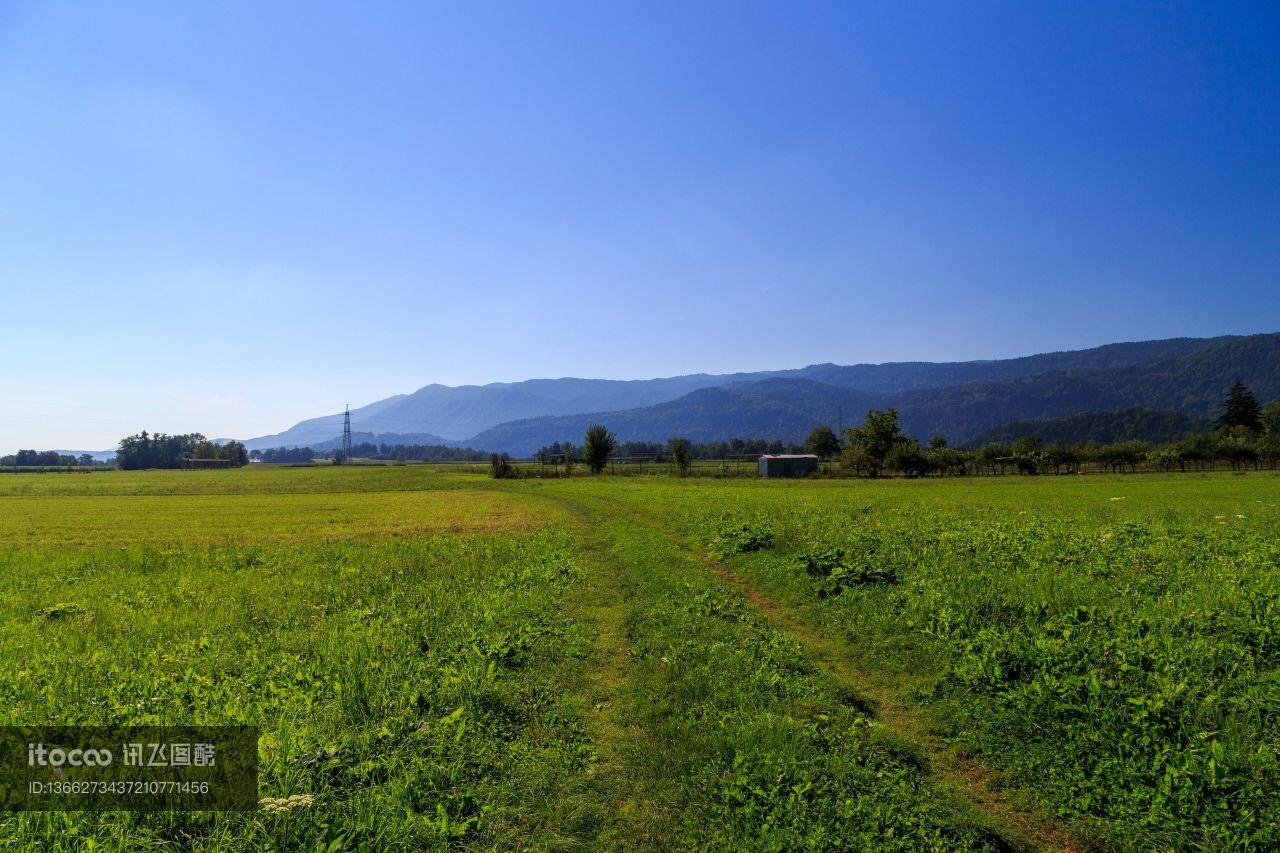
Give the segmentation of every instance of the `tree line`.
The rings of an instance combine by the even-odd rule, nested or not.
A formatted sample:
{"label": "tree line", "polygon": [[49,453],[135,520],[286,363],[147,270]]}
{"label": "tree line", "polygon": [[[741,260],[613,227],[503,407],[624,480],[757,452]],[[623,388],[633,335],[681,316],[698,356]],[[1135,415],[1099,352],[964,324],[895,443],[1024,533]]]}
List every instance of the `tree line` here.
{"label": "tree line", "polygon": [[248,463],[249,455],[243,443],[234,440],[217,445],[199,433],[172,435],[161,433],[150,434],[145,431],[121,439],[117,450],[116,465],[123,470],[168,469],[184,467],[194,459],[222,460],[232,467],[240,467]]}
{"label": "tree line", "polygon": [[[352,446],[351,453],[352,457],[389,461],[458,462],[475,462],[485,460],[487,455],[481,451],[444,445],[402,444],[394,444],[363,442]],[[337,460],[342,452],[339,448],[317,454],[321,458],[331,458]]]}
{"label": "tree line", "polygon": [[[673,443],[680,442],[682,447],[686,447],[692,460],[728,459],[740,456],[807,452],[802,444],[777,440],[735,438],[709,442],[693,442],[686,438],[672,438],[665,442],[639,441],[618,441],[614,450],[610,454],[610,458],[650,458],[655,462],[664,464],[674,460]],[[570,455],[577,461],[582,461],[582,449],[570,443],[555,442],[539,449],[533,456],[533,460],[546,464]]]}
{"label": "tree line", "polygon": [[64,467],[77,466],[84,467],[100,464],[96,462],[92,455],[85,453],[78,456],[67,454],[61,454],[55,450],[46,451],[28,450],[19,450],[14,454],[10,454],[0,457],[0,467]]}
{"label": "tree line", "polygon": [[[616,435],[601,424],[592,424],[586,429],[581,447],[576,447],[571,443],[555,443],[539,450],[534,458],[545,464],[550,463],[564,466],[565,474],[570,476],[577,462],[585,464],[592,474],[597,475],[603,472],[610,459],[616,455],[619,445]],[[519,471],[511,465],[509,454],[492,453],[490,457],[493,478],[501,479],[519,476]]]}
{"label": "tree line", "polygon": [[313,461],[317,455],[311,447],[277,447],[265,449],[256,449],[249,452],[250,461],[269,463],[305,463]]}
{"label": "tree line", "polygon": [[1045,443],[1037,435],[1024,435],[1010,442],[991,442],[975,448],[954,448],[940,435],[923,445],[901,431],[896,409],[867,411],[863,425],[847,429],[840,438],[827,426],[818,426],[810,435],[805,448],[823,458],[838,458],[841,470],[860,476],[877,477],[889,471],[909,477],[935,475],[1076,473],[1089,463],[1113,473],[1134,472],[1142,465],[1164,471],[1213,470],[1223,464],[1235,471],[1245,467],[1276,467],[1280,462],[1280,402],[1261,407],[1252,392],[1241,382],[1234,383],[1212,430],[1196,434],[1177,442],[1158,444],[1144,441]]}
{"label": "tree line", "polygon": [[[1162,471],[1213,470],[1223,464],[1236,471],[1244,467],[1280,467],[1280,402],[1261,407],[1253,393],[1238,380],[1231,388],[1213,428],[1176,442],[1159,444],[1143,441],[1046,443],[1038,435],[1024,435],[1007,442],[989,442],[977,447],[954,447],[941,435],[922,443],[902,431],[896,409],[868,410],[862,424],[845,429],[840,436],[828,425],[816,426],[802,445],[739,439],[698,444],[677,436],[665,442],[620,441],[602,424],[588,426],[581,446],[558,442],[540,448],[533,459],[571,474],[575,464],[584,463],[593,474],[600,474],[614,457],[648,457],[657,462],[671,462],[681,474],[688,473],[695,459],[724,459],[739,455],[807,452],[834,463],[828,472],[875,478],[890,473],[909,477],[1018,474],[1077,473],[1089,464],[1113,473],[1133,472],[1143,465]],[[494,477],[519,476],[506,454],[491,454]]]}
{"label": "tree line", "polygon": [[[435,444],[396,444],[364,442],[351,446],[351,457],[382,461],[453,462],[474,462],[486,460],[486,454],[475,450]],[[309,447],[278,447],[251,451],[249,455],[251,460],[267,463],[305,463],[320,459],[329,459],[341,463],[342,449],[317,451]]]}
{"label": "tree line", "polygon": [[[603,425],[596,424],[589,427],[580,446],[567,442],[557,442],[541,447],[532,458],[543,465],[555,465],[558,473],[562,465],[566,474],[571,474],[577,464],[585,464],[593,474],[600,474],[610,462],[619,459],[673,465],[680,474],[687,474],[695,460],[720,460],[769,454],[806,452],[801,444],[761,439],[734,439],[697,443],[682,437],[674,437],[665,442],[621,441]],[[496,478],[519,476],[510,464],[508,454],[491,454],[491,460]]]}

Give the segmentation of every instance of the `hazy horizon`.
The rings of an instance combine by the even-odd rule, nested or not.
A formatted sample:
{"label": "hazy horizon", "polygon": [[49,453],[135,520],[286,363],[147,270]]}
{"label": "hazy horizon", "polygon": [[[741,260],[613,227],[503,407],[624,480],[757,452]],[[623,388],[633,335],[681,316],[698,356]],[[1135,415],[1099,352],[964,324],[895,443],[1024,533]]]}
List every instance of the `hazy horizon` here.
{"label": "hazy horizon", "polygon": [[[465,383],[448,387],[479,387],[496,384],[514,384],[526,381],[570,379],[595,379],[611,381],[640,381],[669,378],[684,375],[726,375],[767,371],[796,369],[830,362],[811,362],[805,365],[786,365],[721,373],[709,371],[691,371],[681,374],[623,377],[593,376],[532,376],[519,379],[500,379],[489,382]],[[251,434],[209,433],[207,437],[218,440],[246,440],[279,433],[303,421],[340,412],[341,408],[333,410],[302,413],[287,423]],[[379,397],[341,404],[354,411],[370,404],[398,395],[409,395],[422,388],[445,383],[427,383],[419,386]],[[32,449],[102,453],[112,450],[122,435],[101,446],[64,446]],[[1065,350],[1048,350],[1034,353],[1029,352],[983,359],[947,359],[936,363],[949,363],[971,361],[995,361],[1047,354]],[[149,427],[140,427],[127,432],[132,434],[145,429],[151,432],[183,433],[193,431],[185,428],[157,429]],[[1260,330],[1252,332],[1226,333],[1211,337],[1229,337],[1276,333],[1280,330]],[[921,359],[904,359],[892,362],[860,362],[854,363],[877,365],[896,363],[921,363]],[[1112,344],[1134,343],[1134,341],[1110,341],[1095,346],[1106,346]],[[7,449],[0,448],[0,456],[23,448],[15,447]],[[1199,338],[1203,336],[1173,336],[1185,338]],[[1079,350],[1095,348],[1091,346]]]}
{"label": "hazy horizon", "polygon": [[1225,8],[1118,9],[1110,4],[931,6],[902,8],[703,5],[688,10],[583,6],[479,9],[323,4],[186,8],[154,3],[77,8],[18,2],[0,7],[0,102],[10,129],[0,140],[0,303],[9,357],[0,374],[11,416],[0,425],[0,448],[100,450],[141,429],[247,438],[435,383],[453,386],[560,376],[630,379],[841,364],[1005,358],[1137,340],[1280,330],[1280,8],[1262,1]]}

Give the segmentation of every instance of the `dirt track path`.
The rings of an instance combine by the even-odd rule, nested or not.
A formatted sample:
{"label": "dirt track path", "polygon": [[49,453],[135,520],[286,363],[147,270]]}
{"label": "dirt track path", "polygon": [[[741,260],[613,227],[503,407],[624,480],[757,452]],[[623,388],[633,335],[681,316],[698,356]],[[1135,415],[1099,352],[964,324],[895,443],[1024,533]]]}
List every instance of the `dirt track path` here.
{"label": "dirt track path", "polygon": [[[902,701],[890,686],[860,666],[857,649],[822,634],[797,613],[673,532],[659,520],[644,514],[628,502],[595,496],[590,505],[562,496],[551,499],[578,516],[577,529],[588,549],[584,557],[603,569],[615,561],[614,543],[606,532],[605,518],[644,528],[647,534],[660,537],[735,588],[777,628],[794,637],[826,678],[848,691],[872,718],[881,736],[918,756],[928,771],[931,786],[986,816],[1012,850],[1078,851],[1089,847],[1069,837],[1050,820],[1018,808],[1000,788],[996,774],[953,748],[931,731],[922,714]],[[627,681],[627,648],[621,621],[627,606],[627,592],[617,585],[617,577],[599,578],[584,599],[595,601],[591,615],[599,627],[600,657],[589,680],[599,714],[595,726],[603,739],[616,747],[641,735],[617,715],[620,686]],[[627,821],[637,793],[616,777],[611,783],[618,788],[619,817]]]}
{"label": "dirt track path", "polygon": [[1040,850],[1075,851],[1083,848],[1050,822],[1016,808],[998,786],[996,774],[946,744],[928,729],[919,715],[903,704],[893,692],[867,675],[845,649],[824,637],[792,612],[706,553],[694,552],[712,572],[739,588],[747,600],[760,609],[775,626],[795,637],[815,663],[865,701],[869,712],[890,736],[915,748],[924,757],[936,783],[992,818],[995,823],[1009,831],[1009,840],[1019,847]]}

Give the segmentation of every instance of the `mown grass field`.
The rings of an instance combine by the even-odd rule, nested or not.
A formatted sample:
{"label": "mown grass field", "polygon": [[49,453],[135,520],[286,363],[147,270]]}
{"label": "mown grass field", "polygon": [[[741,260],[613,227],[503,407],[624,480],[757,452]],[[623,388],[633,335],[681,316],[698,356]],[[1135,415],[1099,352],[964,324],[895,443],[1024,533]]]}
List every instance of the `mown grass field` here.
{"label": "mown grass field", "polygon": [[0,476],[0,705],[7,723],[253,723],[261,726],[261,797],[311,796],[302,806],[247,814],[16,813],[0,816],[0,844],[14,848],[395,849],[1188,849],[1267,849],[1280,845],[1280,609],[1280,478],[1274,474],[789,482],[648,478],[501,481],[423,466]]}

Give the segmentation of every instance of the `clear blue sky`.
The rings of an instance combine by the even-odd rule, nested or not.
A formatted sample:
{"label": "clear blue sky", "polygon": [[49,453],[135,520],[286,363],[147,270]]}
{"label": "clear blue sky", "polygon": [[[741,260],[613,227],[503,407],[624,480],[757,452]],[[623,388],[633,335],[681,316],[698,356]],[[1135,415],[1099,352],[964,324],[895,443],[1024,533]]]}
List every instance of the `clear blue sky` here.
{"label": "clear blue sky", "polygon": [[887,360],[988,358],[1146,338],[1280,330],[1280,7],[1275,3],[1056,3],[608,4],[28,3],[0,2],[0,328],[2,336],[0,447],[104,448],[139,428],[248,437],[416,387],[566,375],[625,378]]}

